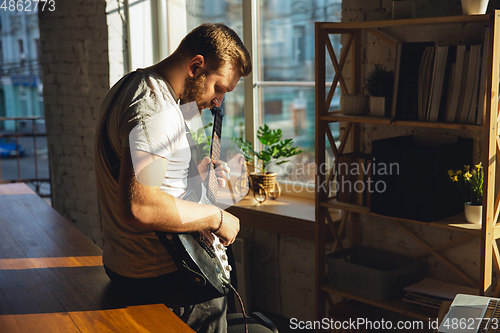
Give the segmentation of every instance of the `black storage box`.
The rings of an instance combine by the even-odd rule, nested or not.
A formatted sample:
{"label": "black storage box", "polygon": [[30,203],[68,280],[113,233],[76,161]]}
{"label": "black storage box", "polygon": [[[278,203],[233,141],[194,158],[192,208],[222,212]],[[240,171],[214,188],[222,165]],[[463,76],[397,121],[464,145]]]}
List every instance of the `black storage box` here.
{"label": "black storage box", "polygon": [[387,251],[370,247],[357,245],[353,247],[339,251],[331,253],[326,256],[326,261],[328,265],[328,282],[334,287],[349,292],[353,294],[380,301],[387,301],[403,296],[403,288],[419,281],[424,278],[424,272],[422,262],[418,259]]}
{"label": "black storage box", "polygon": [[463,169],[463,165],[472,165],[472,139],[456,138],[456,142],[434,145],[422,143],[411,135],[373,141],[373,161],[374,167],[372,171],[373,190],[371,194],[370,211],[379,214],[427,222],[439,220],[456,214],[463,211],[463,201],[456,185],[451,182],[447,173],[451,169]]}

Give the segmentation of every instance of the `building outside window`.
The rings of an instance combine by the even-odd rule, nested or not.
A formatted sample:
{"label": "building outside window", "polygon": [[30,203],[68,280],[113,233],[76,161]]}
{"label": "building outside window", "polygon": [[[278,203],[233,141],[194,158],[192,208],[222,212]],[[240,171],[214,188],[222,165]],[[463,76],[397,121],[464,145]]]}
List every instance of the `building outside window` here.
{"label": "building outside window", "polygon": [[[40,69],[39,36],[38,17],[36,11],[22,11],[16,12],[4,11],[0,11],[0,61],[1,65],[0,78],[0,83],[4,98],[0,101],[2,105],[0,109],[4,111],[3,117],[35,116],[39,116],[43,115],[43,103],[40,102],[40,96],[39,92],[41,88]],[[15,125],[14,121],[8,121],[3,124],[5,130],[11,132],[15,130]]]}
{"label": "building outside window", "polygon": [[[4,136],[4,140],[17,141],[25,153],[18,158],[2,158],[0,165],[0,181],[23,181],[40,195],[50,196],[50,184],[46,181],[39,182],[40,179],[49,179],[48,153],[45,132],[45,124],[44,119],[11,119],[21,117],[36,117],[44,115],[43,107],[42,86],[40,75],[40,36],[38,20],[38,14],[32,6],[30,11],[25,10],[13,11],[0,11],[0,117],[9,119],[0,121],[0,133]],[[36,134],[42,136],[34,138],[30,135],[36,129]],[[22,136],[16,137],[21,132]]]}

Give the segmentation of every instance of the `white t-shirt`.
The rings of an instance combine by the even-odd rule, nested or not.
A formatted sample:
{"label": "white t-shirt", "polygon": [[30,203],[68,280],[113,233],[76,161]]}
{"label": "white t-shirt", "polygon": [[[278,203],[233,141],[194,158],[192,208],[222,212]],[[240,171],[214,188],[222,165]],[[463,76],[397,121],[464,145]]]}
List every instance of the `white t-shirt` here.
{"label": "white t-shirt", "polygon": [[170,85],[159,75],[149,70],[141,69],[131,73],[133,77],[121,91],[112,108],[108,110],[113,98],[122,82],[115,84],[106,95],[101,106],[95,142],[95,169],[102,219],[102,229],[104,242],[103,255],[103,264],[116,273],[129,277],[137,278],[152,277],[173,272],[177,269],[171,257],[152,231],[125,223],[121,220],[118,205],[118,184],[112,175],[110,162],[106,153],[103,138],[107,134],[110,143],[119,158],[124,150],[130,150],[130,146],[162,157],[168,160],[167,171],[160,190],[178,197],[187,189],[187,171],[191,155],[186,135],[185,121],[178,104],[178,99]]}

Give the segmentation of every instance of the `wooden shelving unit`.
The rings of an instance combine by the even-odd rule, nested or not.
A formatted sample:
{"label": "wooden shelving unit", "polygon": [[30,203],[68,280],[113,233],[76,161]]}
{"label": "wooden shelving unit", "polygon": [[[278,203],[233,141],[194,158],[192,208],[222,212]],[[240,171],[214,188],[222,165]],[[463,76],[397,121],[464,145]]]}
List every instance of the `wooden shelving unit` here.
{"label": "wooden shelving unit", "polygon": [[[333,197],[329,197],[330,189],[320,185],[333,179],[335,166],[329,176],[317,171],[316,216],[315,243],[316,247],[316,319],[320,320],[326,316],[326,302],[332,303],[330,294],[334,294],[423,320],[429,320],[429,315],[408,303],[398,300],[387,302],[379,302],[338,290],[328,285],[326,281],[326,235],[329,229],[336,240],[333,251],[342,247],[340,239],[349,223],[356,222],[360,213],[390,219],[425,249],[414,256],[432,255],[470,285],[478,288],[480,294],[491,295],[498,295],[500,291],[500,283],[493,281],[493,264],[500,272],[500,254],[495,240],[500,238],[500,224],[496,224],[500,213],[500,197],[495,191],[496,164],[500,154],[498,101],[500,69],[500,11],[494,11],[489,14],[483,15],[365,22],[337,23],[318,22],[315,27],[316,31],[315,49],[316,55],[316,166],[324,165],[328,140],[334,156],[344,153],[348,140],[353,151],[359,151],[361,146],[360,131],[361,124],[374,124],[382,126],[405,126],[443,130],[459,130],[476,131],[481,138],[481,146],[484,150],[481,159],[485,173],[483,203],[483,226],[466,223],[463,213],[443,220],[430,223],[378,215],[370,212],[369,207],[339,202]],[[343,93],[360,93],[362,84],[361,65],[362,39],[364,35],[370,34],[385,42],[391,47],[396,47],[397,43],[386,36],[383,29],[388,28],[441,25],[442,24],[478,24],[490,27],[488,56],[491,66],[486,74],[486,106],[484,112],[482,125],[457,123],[414,121],[402,121],[389,118],[369,116],[350,116],[329,110],[335,90],[339,85]],[[481,238],[480,271],[480,280],[472,278],[437,252],[477,237]],[[406,227],[408,223],[421,224],[443,229],[461,231],[463,236],[432,247]],[[337,146],[329,126],[330,122],[341,122],[345,129],[340,140],[341,144]],[[335,75],[329,92],[326,86],[326,65],[328,55],[335,70]],[[344,35],[344,42],[340,54],[336,55],[330,39],[330,35]],[[350,67],[351,87],[347,88],[342,75],[342,69],[350,56]],[[340,222],[335,222],[330,215],[330,209],[337,209],[342,211]]]}
{"label": "wooden shelving unit", "polygon": [[484,126],[472,124],[460,123],[435,122],[419,121],[411,121],[397,120],[392,118],[372,116],[366,115],[362,116],[344,115],[339,112],[341,111],[331,111],[320,117],[320,121],[333,122],[361,123],[383,125],[406,126],[412,127],[435,128],[446,129],[463,130],[484,131]]}

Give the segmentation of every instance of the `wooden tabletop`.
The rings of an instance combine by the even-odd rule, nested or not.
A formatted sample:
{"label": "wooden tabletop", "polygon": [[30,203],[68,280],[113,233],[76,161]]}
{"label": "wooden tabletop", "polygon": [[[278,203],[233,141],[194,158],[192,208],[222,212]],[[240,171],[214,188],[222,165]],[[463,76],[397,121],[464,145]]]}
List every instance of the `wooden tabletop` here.
{"label": "wooden tabletop", "polygon": [[93,243],[24,184],[12,184],[0,185],[0,329],[2,333],[17,332],[65,332],[190,332],[194,332],[163,304],[126,304],[112,293],[109,280],[104,271],[101,259],[102,251]]}

